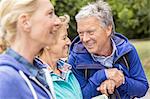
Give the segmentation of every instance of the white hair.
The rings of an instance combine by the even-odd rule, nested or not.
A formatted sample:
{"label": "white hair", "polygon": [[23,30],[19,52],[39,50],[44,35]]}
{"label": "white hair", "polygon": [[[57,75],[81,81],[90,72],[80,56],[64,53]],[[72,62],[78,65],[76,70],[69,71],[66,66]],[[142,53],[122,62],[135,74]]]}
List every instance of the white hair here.
{"label": "white hair", "polygon": [[86,18],[92,16],[96,17],[100,22],[100,25],[103,27],[109,27],[107,26],[112,25],[112,33],[116,32],[115,31],[115,27],[113,19],[112,11],[111,8],[108,3],[105,2],[101,0],[96,1],[98,2],[92,3],[87,5],[82,8],[81,9],[77,15],[76,14],[75,18],[77,22],[78,20]]}

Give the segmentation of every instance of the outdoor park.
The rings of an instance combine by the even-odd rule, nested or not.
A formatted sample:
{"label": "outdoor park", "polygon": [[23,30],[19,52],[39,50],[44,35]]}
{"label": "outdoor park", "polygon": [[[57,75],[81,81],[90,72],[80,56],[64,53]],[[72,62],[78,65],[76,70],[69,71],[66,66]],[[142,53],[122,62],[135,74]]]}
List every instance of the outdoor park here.
{"label": "outdoor park", "polygon": [[[92,32],[92,34],[89,34],[91,36],[86,38],[88,38],[88,41],[93,41],[94,43],[92,43],[88,44],[93,46],[95,42],[95,46],[97,42],[100,43],[104,41],[103,46],[102,47],[99,47],[100,44],[98,44],[98,47],[97,46],[96,47],[94,46],[94,47],[91,48],[97,48],[98,50],[93,50],[96,51],[96,53],[89,53],[87,51],[89,51],[87,46],[87,51],[86,52],[88,53],[88,56],[91,58],[92,55],[93,54],[93,59],[92,59],[91,67],[90,67],[91,70],[94,70],[95,68],[93,68],[94,67],[94,62],[97,62],[96,64],[98,64],[97,66],[97,71],[94,71],[94,72],[97,72],[95,74],[92,74],[92,71],[89,72],[87,66],[84,71],[82,70],[82,73],[83,73],[83,77],[80,77],[80,78],[85,78],[85,83],[88,82],[87,85],[83,83],[80,83],[78,84],[78,82],[76,84],[73,85],[83,85],[82,89],[85,86],[89,85],[89,90],[86,89],[85,87],[86,90],[84,90],[89,92],[87,95],[84,95],[85,93],[85,92],[81,94],[81,92],[80,92],[80,86],[78,86],[79,90],[78,89],[81,98],[82,97],[82,94],[85,96],[88,96],[88,94],[92,96],[89,96],[90,99],[92,97],[94,96],[93,93],[96,94],[99,90],[102,94],[106,94],[107,95],[108,92],[108,95],[110,95],[113,94],[115,90],[114,89],[118,88],[118,89],[120,96],[126,95],[128,98],[141,97],[140,99],[149,99],[150,98],[150,90],[148,90],[148,84],[144,74],[143,70],[139,61],[139,59],[137,55],[136,52],[134,53],[135,50],[130,51],[130,49],[128,49],[128,46],[125,46],[125,44],[123,43],[120,44],[121,45],[122,44],[122,47],[120,48],[118,46],[116,47],[117,44],[116,43],[112,43],[114,41],[109,38],[109,39],[105,38],[105,36],[108,36],[108,32],[105,29],[109,29],[109,28],[101,27],[103,30],[101,30],[96,32]],[[150,82],[150,0],[103,0],[109,3],[112,9],[113,17],[115,23],[115,31],[119,33],[122,34],[128,38],[130,42],[135,46],[136,49],[136,48],[145,71],[145,73],[149,83]],[[13,52],[13,49],[12,49],[12,53],[15,53],[16,55],[15,54],[13,58],[15,58],[15,61],[18,61],[19,64],[22,64],[20,61],[18,61],[18,58],[14,57],[18,55],[19,56],[19,60],[22,59],[25,60],[26,63],[29,61],[27,60],[27,62],[26,61],[24,58],[21,57],[21,59],[19,55],[22,50],[21,51],[17,49],[17,48],[24,48],[22,45],[28,45],[28,43],[27,43],[29,40],[34,41],[30,43],[32,45],[33,42],[33,45],[38,45],[41,44],[41,47],[39,48],[39,46],[36,46],[37,49],[36,49],[37,51],[31,49],[31,53],[27,52],[33,56],[30,58],[29,59],[30,60],[30,64],[26,64],[21,65],[21,66],[17,64],[19,66],[21,67],[30,65],[30,67],[33,67],[34,66],[34,60],[37,55],[41,49],[42,49],[43,52],[45,48],[48,52],[50,48],[47,46],[44,48],[45,45],[49,45],[45,43],[45,41],[46,39],[42,39],[42,41],[39,44],[36,44],[34,40],[30,39],[30,36],[29,33],[38,33],[36,31],[32,31],[33,28],[31,27],[31,31],[29,30],[30,26],[33,26],[39,25],[41,28],[41,31],[39,31],[40,35],[43,35],[43,30],[45,31],[46,29],[50,31],[50,28],[48,27],[46,28],[45,27],[43,28],[44,25],[51,25],[51,24],[44,24],[44,23],[52,22],[48,20],[48,21],[44,21],[44,23],[43,24],[37,24],[38,23],[42,22],[45,18],[44,17],[38,17],[41,16],[39,14],[36,14],[32,16],[37,16],[37,17],[30,18],[33,19],[33,21],[31,20],[31,22],[36,22],[35,25],[33,24],[31,25],[30,24],[26,24],[24,25],[23,23],[26,22],[28,23],[28,19],[30,19],[27,15],[29,14],[24,14],[24,16],[20,17],[18,19],[16,18],[18,21],[13,22],[16,24],[17,32],[16,32],[16,35],[14,35],[14,40],[16,41],[11,43],[13,43],[11,47],[14,46],[14,50],[16,48],[16,50]],[[68,14],[70,17],[69,29],[68,29],[69,37],[72,41],[78,34],[77,34],[77,27],[76,27],[75,16],[78,12],[82,6],[87,5],[89,2],[92,2],[96,0],[50,0],[53,4],[55,8],[55,11],[57,15],[60,16],[65,14]],[[97,7],[99,3],[97,3],[95,4],[96,6],[90,8],[97,8],[96,10],[94,9],[91,10],[93,12],[96,11],[96,14],[93,15],[98,15],[99,16],[99,14],[97,14],[98,11],[102,11],[104,13],[103,16],[98,17],[99,19],[105,18],[106,15],[105,15],[106,11],[109,11],[109,9],[105,10],[103,9],[101,10],[101,7]],[[52,69],[53,73],[55,73],[55,71],[58,71],[60,77],[62,77],[62,76],[60,76],[63,72],[60,71],[59,68],[58,68],[59,64],[57,65],[57,61],[54,64],[55,66],[53,66],[53,64],[46,64],[46,65],[49,65],[46,68],[49,66],[49,67],[52,67]],[[90,27],[94,27],[94,25],[96,23],[97,26],[100,26],[99,23],[98,23],[99,21],[96,20],[94,21],[92,20],[94,24],[90,24],[90,22],[88,21],[85,24],[84,21],[86,20],[87,17],[85,19],[83,19],[83,22],[82,21],[79,22],[84,23],[84,25],[82,25],[80,24],[80,27],[82,27],[86,26],[90,24]],[[44,10],[42,10],[40,8],[45,8],[44,3],[46,5],[50,1],[48,0],[43,3],[43,5],[41,3],[36,3],[40,5],[39,9],[36,9],[37,13],[40,13],[43,12],[45,16]],[[53,6],[50,7],[52,11],[51,11],[52,13],[49,12],[45,10],[47,17],[48,15],[54,15],[54,18],[59,18],[55,16]],[[46,71],[43,72],[43,74],[44,76],[46,75],[46,77],[43,77],[43,78],[46,78],[47,81],[50,81],[51,79],[49,79],[47,80],[47,78],[52,76],[49,76],[49,73],[51,73],[47,69],[45,69]],[[76,63],[76,61],[81,60],[85,58],[87,62],[86,56],[77,59],[77,58],[74,58],[75,57],[75,55],[78,56],[76,53],[73,57],[75,61],[72,61],[72,63]],[[88,33],[89,31],[87,31],[89,27],[87,27],[87,30],[84,29],[81,29],[81,31],[79,31],[80,28],[78,28],[79,33]],[[109,85],[113,86],[113,91],[111,93],[108,85]],[[26,77],[26,75],[21,73],[23,73],[23,71],[19,70],[19,72],[21,76],[23,75],[23,78],[25,76]],[[104,90],[106,93],[103,93],[103,90],[100,90],[100,88],[101,86],[104,86],[105,85]],[[99,35],[101,32],[104,32],[107,33],[106,35],[104,34],[104,36]],[[98,67],[100,67],[100,65],[104,65],[102,67],[105,68],[105,69],[100,70]],[[104,76],[105,80],[102,79],[101,71],[103,71]],[[6,34],[10,32],[6,28],[6,32],[4,28],[5,35]],[[46,32],[45,34],[54,34],[54,32]],[[111,37],[110,34],[114,32],[111,32],[111,30],[112,28],[110,27],[109,36]],[[110,23],[108,23],[108,26],[110,26],[114,23],[112,23],[112,20],[111,21]],[[35,67],[37,69],[37,73],[39,73],[40,74],[39,71],[42,70]],[[52,86],[47,83],[51,93],[50,87],[53,87],[53,85]],[[36,38],[37,43],[39,41],[41,40],[39,38]],[[67,56],[68,55],[68,51],[66,51],[65,59]],[[126,53],[129,53],[130,57],[129,58],[125,58],[128,57]],[[92,60],[96,57],[97,59],[100,59],[95,61]],[[48,92],[49,93],[49,90],[47,91],[47,89],[44,86],[43,89],[45,88],[46,90],[45,92]],[[26,28],[24,29],[25,25],[29,26],[29,28]],[[70,41],[70,39],[66,49],[68,49]],[[38,74],[35,75],[36,78],[40,77]],[[101,2],[101,6],[105,5],[106,4]],[[93,40],[94,37],[97,39],[97,42]],[[121,41],[120,39],[117,39],[117,42],[119,42],[120,43]],[[84,62],[82,61],[77,63],[82,63],[81,65],[83,65]],[[103,60],[99,58],[103,58],[101,56],[104,56],[104,58],[105,60]],[[30,3],[27,4],[36,4],[35,2],[33,3],[30,2]],[[50,16],[45,19],[51,19],[51,17]],[[27,19],[27,20],[20,21],[21,19]],[[5,64],[5,60],[8,61],[7,56],[6,59],[4,60],[3,58]],[[53,20],[54,23],[57,23],[56,20]],[[79,35],[82,42],[82,38],[81,35]],[[17,42],[22,42],[20,40],[22,40],[23,42],[22,44]],[[59,45],[63,45],[61,43],[58,43],[59,45],[57,45],[58,47]],[[3,80],[1,80],[1,83],[7,84],[3,82]],[[93,17],[88,17],[89,18],[97,19]],[[109,64],[104,64],[110,61],[110,63]],[[10,10],[11,12],[12,8],[11,7],[8,10]],[[37,21],[34,21],[34,18],[36,19],[37,18]],[[99,79],[102,79],[102,82],[99,81]],[[20,83],[20,80],[19,81],[16,81],[17,83]],[[6,21],[12,18],[8,17],[8,19]],[[54,40],[49,38],[47,40]],[[29,79],[29,81],[27,82],[27,85],[29,81],[33,79]],[[24,8],[27,8],[27,6],[25,5]],[[14,10],[20,10],[18,7],[17,9]],[[1,77],[3,79],[4,78],[5,81],[5,76],[4,77]],[[109,17],[111,19],[113,18],[111,16]],[[23,37],[21,39],[19,39],[19,37]],[[29,39],[23,39],[28,37]],[[83,44],[85,44],[85,47],[86,47],[85,41]],[[15,53],[15,51],[17,52],[18,51],[18,54]],[[118,51],[118,57],[116,53]],[[21,55],[23,55],[26,56],[26,54],[25,55],[21,53]],[[108,61],[106,59],[108,55]],[[86,65],[89,65],[88,61]],[[77,64],[76,66],[79,66],[80,64]],[[67,68],[69,70],[70,65]],[[107,81],[110,81],[109,83],[106,83]],[[35,92],[37,91],[33,92],[33,97]],[[25,30],[29,30],[29,31],[26,32]],[[57,55],[58,51],[55,52]],[[99,27],[97,28],[97,30],[99,30]],[[35,49],[35,47],[33,46],[33,49]],[[70,57],[72,53],[70,52]],[[13,64],[16,65],[17,62]],[[61,78],[61,80],[66,80]],[[78,81],[83,81],[82,79]],[[30,85],[29,88],[32,84],[29,83]],[[18,84],[15,86],[17,89],[18,87],[16,87]],[[71,86],[72,87],[73,84],[70,84]],[[147,92],[146,96],[144,96],[145,94]],[[53,97],[53,95],[48,97]],[[10,0],[9,4],[12,1]],[[103,20],[103,24],[104,22],[107,23]],[[38,28],[34,30],[37,30],[38,31]],[[116,59],[116,62],[113,61]],[[17,2],[17,0],[13,0]],[[94,34],[98,34],[98,36]],[[41,36],[37,36],[37,37],[41,37]],[[113,50],[112,50],[112,46],[113,46]],[[55,47],[53,49],[56,50]],[[52,57],[50,53],[49,56],[51,56]],[[49,59],[47,57],[45,59]],[[72,65],[72,67],[76,65]],[[82,76],[82,75],[78,75],[78,76]],[[93,79],[89,79],[89,78],[93,78]],[[100,85],[100,87],[96,87]],[[73,92],[73,91],[69,91],[69,92]],[[35,97],[37,97],[35,93]],[[55,98],[55,94],[54,94],[54,98]],[[23,36],[22,35],[25,35],[25,37]],[[46,61],[49,62],[50,60]],[[99,60],[102,60],[102,62],[100,61]],[[48,76],[46,75],[47,72]],[[44,0],[41,0],[43,2]],[[85,15],[85,13],[82,14]],[[1,20],[4,18],[1,18]],[[1,24],[1,26],[4,26]],[[22,28],[19,28],[21,26]],[[18,32],[20,30],[21,32]],[[101,39],[98,38],[101,37]],[[108,40],[108,41],[105,41],[105,40]],[[48,42],[51,42],[51,41],[48,41]],[[129,48],[130,48],[130,45],[129,45]],[[27,47],[25,46],[26,49],[28,46]],[[80,48],[77,46],[77,48]],[[125,50],[125,51],[122,51],[122,50]],[[9,55],[9,53],[6,52]],[[23,52],[26,52],[26,51],[23,51]],[[4,55],[5,55],[5,52],[4,52]],[[37,52],[37,53],[34,53],[34,52]],[[119,59],[122,59],[122,60],[119,60]],[[63,65],[65,64],[65,61]],[[7,68],[3,66],[4,68]],[[2,70],[5,70],[2,68]],[[17,70],[15,72],[18,72]],[[114,72],[114,75],[113,75],[113,72]],[[91,73],[90,75],[88,73]],[[12,77],[9,77],[9,78],[12,78]],[[37,79],[37,81],[40,79]],[[113,83],[110,83],[110,82],[113,82]],[[121,82],[118,84],[118,82]],[[44,85],[44,84],[41,84],[41,85]],[[136,98],[136,99],[139,99],[139,98]],[[108,16],[112,14],[110,14]],[[63,34],[63,32],[61,32]],[[98,56],[98,58],[96,56]],[[1,61],[3,63],[3,61]],[[42,64],[43,65],[44,62]],[[127,68],[125,66],[127,66]],[[26,70],[28,70],[28,68]],[[118,72],[118,74],[116,72]],[[96,75],[98,73],[98,75]]]}
{"label": "outdoor park", "polygon": [[[142,41],[139,40],[137,41],[132,41],[133,44],[136,48],[140,57],[142,63],[144,67],[147,77],[150,83],[150,40],[140,40]],[[150,92],[148,92],[146,97],[141,99],[148,99],[148,97],[150,97],[149,93],[150,95]]]}
{"label": "outdoor park", "polygon": [[[150,5],[150,1],[148,0],[103,0],[106,1],[111,5],[113,11],[114,19],[116,27],[116,32],[117,32],[121,33],[131,40],[132,44],[136,47],[140,57],[143,65],[146,72],[147,77],[149,80],[150,82]],[[76,13],[80,10],[81,7],[91,2],[96,0],[51,0],[55,6],[55,10],[57,15],[63,15],[64,13],[69,15],[71,16],[71,20],[69,30],[69,35],[72,40],[77,34],[76,29],[76,25],[74,17]]]}

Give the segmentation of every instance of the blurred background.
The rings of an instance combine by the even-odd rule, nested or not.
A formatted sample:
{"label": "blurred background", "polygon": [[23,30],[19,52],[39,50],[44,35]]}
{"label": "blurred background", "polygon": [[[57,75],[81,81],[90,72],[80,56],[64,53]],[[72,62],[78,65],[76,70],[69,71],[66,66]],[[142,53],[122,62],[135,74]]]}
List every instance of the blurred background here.
{"label": "blurred background", "polygon": [[[146,72],[147,77],[149,80],[150,82],[150,0],[103,0],[109,3],[112,8],[113,16],[114,14],[114,19],[116,27],[116,31],[124,35],[129,38],[132,44],[135,45],[141,59],[143,65]],[[74,16],[75,16],[80,9],[82,7],[87,4],[97,0],[52,0],[50,1],[54,4],[56,13],[58,15],[62,15],[67,14],[71,16],[70,26],[68,32],[69,32],[69,36],[71,40],[77,35],[76,28],[76,24]]]}

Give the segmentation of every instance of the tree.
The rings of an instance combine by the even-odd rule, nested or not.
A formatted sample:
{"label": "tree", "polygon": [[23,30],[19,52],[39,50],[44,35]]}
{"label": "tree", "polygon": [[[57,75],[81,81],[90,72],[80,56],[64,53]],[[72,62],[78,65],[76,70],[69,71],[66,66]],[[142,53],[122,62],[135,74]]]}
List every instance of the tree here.
{"label": "tree", "polygon": [[[104,0],[109,3],[112,8],[113,13],[114,17],[114,19],[116,27],[116,31],[121,33],[128,37],[129,38],[141,38],[150,37],[150,0]],[[69,31],[69,35],[71,38],[72,40],[76,35],[76,24],[74,16],[75,16],[80,9],[82,7],[90,2],[94,1],[96,0],[52,0],[50,1],[54,4],[57,16],[58,15],[62,15],[66,13],[71,16],[71,19]]]}
{"label": "tree", "polygon": [[148,0],[107,0],[112,7],[114,17],[116,25],[116,30],[122,33],[128,37],[129,38],[141,38],[150,37],[150,8],[149,4],[150,6],[150,1]]}
{"label": "tree", "polygon": [[87,4],[92,1],[94,0],[51,0],[51,1],[54,5],[56,14],[58,15],[62,15],[67,14],[70,16],[71,20],[70,20],[69,35],[72,40],[77,34],[76,30],[76,26],[75,17],[74,17],[80,9],[81,7]]}

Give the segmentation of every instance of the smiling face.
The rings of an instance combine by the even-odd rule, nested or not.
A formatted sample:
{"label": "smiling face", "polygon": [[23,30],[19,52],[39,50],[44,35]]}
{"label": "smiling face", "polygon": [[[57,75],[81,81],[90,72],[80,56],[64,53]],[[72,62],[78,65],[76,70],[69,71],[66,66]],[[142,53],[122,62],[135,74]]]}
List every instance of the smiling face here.
{"label": "smiling face", "polygon": [[60,22],[59,18],[55,15],[54,11],[54,7],[53,6],[49,0],[37,0],[39,1],[38,3],[38,7],[36,11],[35,11],[31,17],[30,21],[29,22],[31,29],[30,38],[28,39],[32,39],[35,42],[42,44],[43,46],[46,45],[51,45],[55,40],[55,33],[58,28],[59,28]]}
{"label": "smiling face", "polygon": [[78,20],[77,23],[77,28],[78,28],[77,30],[81,41],[85,47],[90,53],[95,54],[101,55],[103,51],[104,50],[108,48],[106,47],[110,48],[107,46],[111,46],[109,44],[111,32],[111,29],[107,28],[101,27],[100,22],[96,17],[86,17],[86,18]]}
{"label": "smiling face", "polygon": [[51,51],[49,51],[55,54],[55,55],[58,59],[61,58],[66,58],[68,55],[69,46],[71,43],[69,38],[68,37],[67,27],[64,23],[58,31],[57,39],[56,44],[51,47]]}

